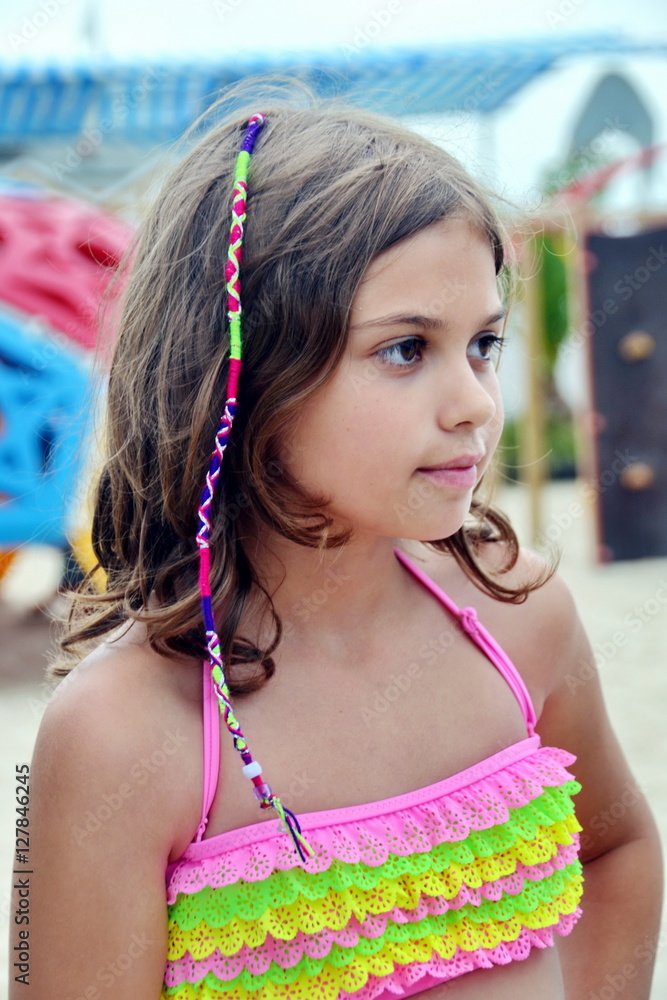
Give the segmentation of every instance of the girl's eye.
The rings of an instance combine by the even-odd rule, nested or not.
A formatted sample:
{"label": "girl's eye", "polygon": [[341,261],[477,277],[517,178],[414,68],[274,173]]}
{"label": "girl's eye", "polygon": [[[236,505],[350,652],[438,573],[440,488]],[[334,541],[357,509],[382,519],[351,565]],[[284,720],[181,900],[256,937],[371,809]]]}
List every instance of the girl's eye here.
{"label": "girl's eye", "polygon": [[412,367],[421,356],[421,353],[424,346],[424,341],[419,337],[409,337],[388,347],[380,349],[376,353],[379,358],[385,363],[399,367]]}
{"label": "girl's eye", "polygon": [[488,333],[480,337],[474,342],[473,346],[477,346],[479,352],[478,357],[483,360],[492,360],[499,355],[506,341],[506,337],[498,337],[497,335]]}

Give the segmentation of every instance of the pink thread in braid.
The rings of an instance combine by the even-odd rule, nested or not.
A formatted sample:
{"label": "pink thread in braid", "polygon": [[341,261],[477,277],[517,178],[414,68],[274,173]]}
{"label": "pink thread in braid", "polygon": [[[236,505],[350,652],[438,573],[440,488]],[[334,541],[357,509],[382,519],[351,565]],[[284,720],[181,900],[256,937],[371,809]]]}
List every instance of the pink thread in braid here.
{"label": "pink thread in braid", "polygon": [[228,291],[227,304],[229,316],[241,316],[241,300],[240,266],[242,259],[243,224],[246,216],[246,204],[247,186],[244,180],[238,180],[234,188],[232,204],[232,227],[230,233],[230,243],[225,273]]}

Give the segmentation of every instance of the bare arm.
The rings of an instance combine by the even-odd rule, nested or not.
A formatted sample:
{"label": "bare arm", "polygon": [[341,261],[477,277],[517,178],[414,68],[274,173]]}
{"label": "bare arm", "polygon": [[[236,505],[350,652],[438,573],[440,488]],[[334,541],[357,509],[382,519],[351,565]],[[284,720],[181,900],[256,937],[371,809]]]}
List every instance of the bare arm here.
{"label": "bare arm", "polygon": [[31,771],[31,869],[29,931],[30,968],[27,985],[11,976],[10,999],[63,1000],[68,997],[95,1000],[120,996],[159,1000],[166,958],[167,924],[164,875],[170,844],[169,818],[164,809],[166,775],[158,772],[139,781],[141,758],[150,753],[157,734],[140,710],[146,706],[129,704],[111,686],[82,676],[80,684],[71,684],[49,704],[38,734]]}
{"label": "bare arm", "polygon": [[575,798],[576,813],[583,828],[581,840],[584,877],[583,916],[569,937],[558,940],[568,1000],[578,1000],[611,988],[618,1000],[648,1000],[658,938],[662,895],[662,859],[656,824],[642,792],[627,763],[609,722],[592,650],[576,612],[569,590],[559,577],[544,587],[549,590],[549,622],[545,639],[558,654],[551,664],[553,682],[537,727],[544,743],[561,746],[578,756],[573,770],[583,789]]}

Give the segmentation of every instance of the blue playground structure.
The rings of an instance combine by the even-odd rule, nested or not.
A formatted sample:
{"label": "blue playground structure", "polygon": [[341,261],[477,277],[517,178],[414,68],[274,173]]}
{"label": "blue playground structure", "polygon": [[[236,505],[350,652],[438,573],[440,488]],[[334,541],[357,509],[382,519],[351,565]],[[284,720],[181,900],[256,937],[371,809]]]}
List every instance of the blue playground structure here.
{"label": "blue playground structure", "polygon": [[65,547],[67,543],[65,532],[68,510],[75,496],[88,418],[89,375],[84,365],[66,348],[29,332],[25,324],[5,312],[0,312],[0,394],[2,423],[0,441],[0,548],[12,548],[28,543],[39,543]]}

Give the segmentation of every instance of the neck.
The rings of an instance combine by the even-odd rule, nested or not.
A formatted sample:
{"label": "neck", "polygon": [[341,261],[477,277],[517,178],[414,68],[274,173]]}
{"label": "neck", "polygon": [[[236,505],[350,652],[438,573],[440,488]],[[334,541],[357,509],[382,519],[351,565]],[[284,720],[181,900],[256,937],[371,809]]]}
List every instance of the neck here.
{"label": "neck", "polygon": [[297,544],[263,527],[244,539],[244,548],[259,580],[266,589],[283,624],[285,642],[305,649],[312,648],[333,659],[346,659],[351,649],[372,648],[382,631],[403,616],[414,586],[393,551],[399,539],[375,536],[351,538],[344,546],[322,551]]}

